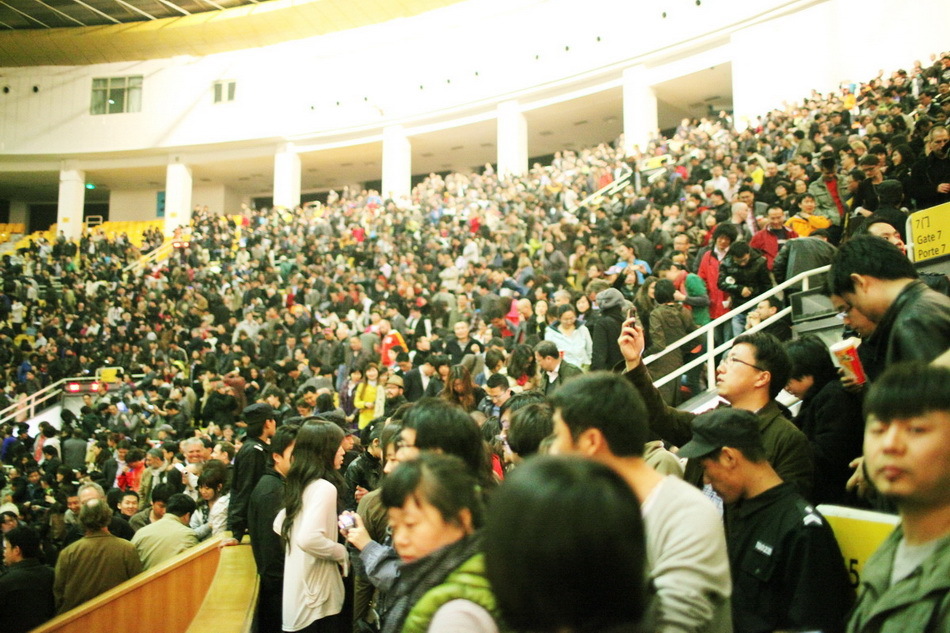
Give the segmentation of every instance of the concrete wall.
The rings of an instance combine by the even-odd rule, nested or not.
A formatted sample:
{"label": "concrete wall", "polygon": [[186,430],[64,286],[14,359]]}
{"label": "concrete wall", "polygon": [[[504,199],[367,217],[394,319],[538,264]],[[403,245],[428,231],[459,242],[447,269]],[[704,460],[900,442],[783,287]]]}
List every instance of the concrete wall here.
{"label": "concrete wall", "polygon": [[116,222],[129,221],[140,221],[157,219],[157,197],[158,189],[144,189],[142,190],[114,190],[110,192],[109,205],[109,219]]}
{"label": "concrete wall", "polygon": [[915,59],[927,60],[930,54],[948,50],[945,25],[950,21],[950,2],[924,0],[912,3],[895,0],[829,0],[777,18],[736,30],[731,34],[734,112],[737,123],[742,119],[760,116],[786,102],[797,102],[814,90],[824,93],[836,89],[844,83],[868,81],[882,69],[889,73],[901,65],[910,70]]}
{"label": "concrete wall", "polygon": [[27,202],[20,200],[10,200],[10,216],[9,223],[22,223],[27,226],[29,222],[28,220],[29,206]]}
{"label": "concrete wall", "polygon": [[[581,11],[574,0],[482,0],[467,2],[397,23],[383,24],[262,48],[194,58],[186,57],[74,67],[34,67],[1,69],[11,93],[0,96],[0,153],[20,155],[88,153],[175,148],[243,140],[260,141],[332,135],[363,136],[384,126],[420,118],[451,117],[456,110],[484,106],[538,92],[567,92],[573,82],[617,78],[625,65],[661,63],[681,46],[694,47],[703,39],[728,39],[729,33],[776,11],[807,12],[811,6],[831,6],[846,0],[758,0],[753,11],[747,3],[724,0],[707,0],[697,7],[693,2],[644,3],[621,0],[589,0]],[[91,87],[94,77],[144,76],[141,113],[90,115]],[[805,64],[781,64],[811,45],[811,38],[788,39],[786,59],[776,36],[796,31],[776,22],[771,38],[758,29],[748,35],[743,50],[764,48],[765,58],[776,56],[790,85],[807,85],[816,70]],[[237,81],[237,101],[227,104],[213,104],[212,82],[224,79]],[[916,35],[909,28],[890,51],[897,51]],[[867,0],[866,5],[892,5],[891,0]]]}

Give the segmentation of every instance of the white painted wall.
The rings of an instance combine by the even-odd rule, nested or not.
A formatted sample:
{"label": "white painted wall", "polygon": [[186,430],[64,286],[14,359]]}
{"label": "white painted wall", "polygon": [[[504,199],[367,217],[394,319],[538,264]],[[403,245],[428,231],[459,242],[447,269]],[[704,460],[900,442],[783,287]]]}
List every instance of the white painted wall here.
{"label": "white painted wall", "polygon": [[157,194],[160,189],[142,189],[140,190],[114,190],[110,192],[109,203],[109,219],[116,222],[131,221],[141,221],[157,219]]}
{"label": "white painted wall", "polygon": [[[474,0],[412,18],[268,47],[197,58],[186,57],[87,66],[0,68],[10,94],[0,94],[0,156],[40,156],[162,150],[236,141],[271,143],[283,140],[351,142],[379,132],[387,125],[453,117],[456,112],[493,109],[497,101],[557,94],[582,81],[619,79],[621,68],[635,64],[659,65],[680,54],[675,47],[732,40],[736,108],[742,112],[759,114],[786,99],[797,99],[814,87],[829,89],[844,77],[867,78],[879,68],[907,63],[946,46],[945,25],[950,22],[950,2],[943,0],[760,0],[754,4],[725,0],[648,3],[625,0],[588,0],[581,8],[575,0]],[[92,78],[139,74],[145,76],[142,113],[92,116],[89,111]],[[223,105],[212,104],[212,82],[219,79],[237,80],[237,102]],[[774,11],[791,12],[773,19]]]}
{"label": "white painted wall", "polygon": [[[620,66],[651,60],[661,63],[681,43],[693,45],[708,34],[728,30],[750,18],[748,4],[730,0],[706,0],[700,8],[684,0],[674,3],[645,3],[622,0],[588,0],[581,9],[574,0],[474,0],[412,18],[264,48],[195,58],[186,57],[88,66],[8,68],[2,71],[12,92],[0,96],[0,154],[63,154],[170,148],[242,140],[269,140],[337,134],[349,136],[432,113],[444,116],[456,108],[494,107],[496,102],[586,76],[619,77]],[[89,115],[92,78],[143,74],[143,112],[135,114]],[[212,104],[212,83],[220,78],[237,80],[237,102],[223,105]],[[807,5],[824,0],[761,0],[755,4],[757,14],[788,5]]]}
{"label": "white painted wall", "polygon": [[241,204],[250,204],[250,198],[231,188],[225,186],[224,193],[224,203],[223,212],[230,215],[235,214],[239,214],[241,211]]}
{"label": "white painted wall", "polygon": [[928,55],[946,50],[949,45],[945,25],[950,23],[950,2],[925,0],[909,3],[896,0],[830,0],[778,18],[735,31],[731,34],[734,114],[737,122],[743,118],[760,116],[786,102],[798,102],[813,90],[828,92],[851,80],[861,82],[876,76],[881,68],[888,73],[902,66],[910,70],[915,59],[929,60]]}
{"label": "white painted wall", "polygon": [[226,186],[219,184],[213,184],[209,185],[197,185],[192,188],[192,206],[208,207],[210,212],[217,214],[221,214],[225,212],[226,208]]}
{"label": "white painted wall", "polygon": [[[140,221],[157,219],[157,193],[162,190],[156,187],[147,189],[123,190],[111,190],[109,200],[111,221]],[[221,184],[203,184],[192,187],[192,204],[203,207],[207,205],[210,211],[217,214],[226,213],[239,213],[242,198],[240,194]]]}
{"label": "white painted wall", "polygon": [[23,223],[27,229],[29,223],[28,218],[29,207],[27,202],[20,200],[11,200],[9,211],[10,216],[9,223]]}

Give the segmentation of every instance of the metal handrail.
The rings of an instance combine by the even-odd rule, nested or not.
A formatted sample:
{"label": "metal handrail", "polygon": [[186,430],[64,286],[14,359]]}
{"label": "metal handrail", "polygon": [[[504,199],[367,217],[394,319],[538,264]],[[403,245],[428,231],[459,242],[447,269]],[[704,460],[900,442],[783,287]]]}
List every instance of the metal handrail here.
{"label": "metal handrail", "polygon": [[622,190],[629,182],[633,175],[633,171],[625,173],[614,181],[575,204],[573,208],[568,210],[573,212],[574,210],[588,205],[598,198],[613,194],[617,191]]}
{"label": "metal handrail", "polygon": [[[707,385],[714,385],[716,373],[715,359],[718,354],[731,347],[735,337],[721,344],[717,347],[714,340],[716,327],[730,321],[734,316],[750,309],[766,298],[773,296],[801,282],[803,290],[809,290],[809,278],[826,273],[831,269],[829,264],[799,274],[755,297],[667,346],[662,350],[645,358],[642,363],[648,365],[668,353],[685,345],[702,335],[706,336],[706,351],[696,358],[667,374],[654,380],[654,385],[658,387],[662,386],[686,372],[704,363],[707,365]],[[754,333],[774,323],[791,312],[791,307],[786,307],[742,334]]]}
{"label": "metal handrail", "polygon": [[38,411],[38,406],[61,396],[64,391],[63,387],[68,383],[76,383],[98,381],[96,377],[76,377],[64,378],[28,396],[24,401],[14,403],[0,411],[0,425],[16,421],[16,418],[26,411],[28,420],[36,416]]}
{"label": "metal handrail", "polygon": [[174,248],[174,239],[167,239],[162,245],[146,254],[134,262],[129,264],[123,268],[123,272],[128,272],[140,268],[144,271],[147,266],[156,263],[160,260],[167,259],[170,255]]}

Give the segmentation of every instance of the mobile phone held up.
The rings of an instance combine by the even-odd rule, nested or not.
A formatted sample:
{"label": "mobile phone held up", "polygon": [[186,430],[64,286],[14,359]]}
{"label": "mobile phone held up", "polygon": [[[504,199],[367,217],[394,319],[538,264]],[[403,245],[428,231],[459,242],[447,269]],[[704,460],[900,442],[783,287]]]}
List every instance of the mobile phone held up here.
{"label": "mobile phone held up", "polygon": [[627,311],[625,321],[632,321],[634,327],[639,326],[638,314],[637,310],[635,306],[631,306]]}

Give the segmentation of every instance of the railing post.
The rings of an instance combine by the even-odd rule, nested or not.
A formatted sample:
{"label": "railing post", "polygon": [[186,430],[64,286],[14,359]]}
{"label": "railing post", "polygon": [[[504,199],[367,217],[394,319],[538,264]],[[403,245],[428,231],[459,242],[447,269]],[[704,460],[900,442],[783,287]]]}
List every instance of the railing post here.
{"label": "railing post", "polygon": [[716,382],[715,353],[714,355],[715,345],[715,328],[713,327],[708,330],[706,334],[706,346],[707,362],[706,366],[707,372],[707,389],[711,389],[715,386]]}

